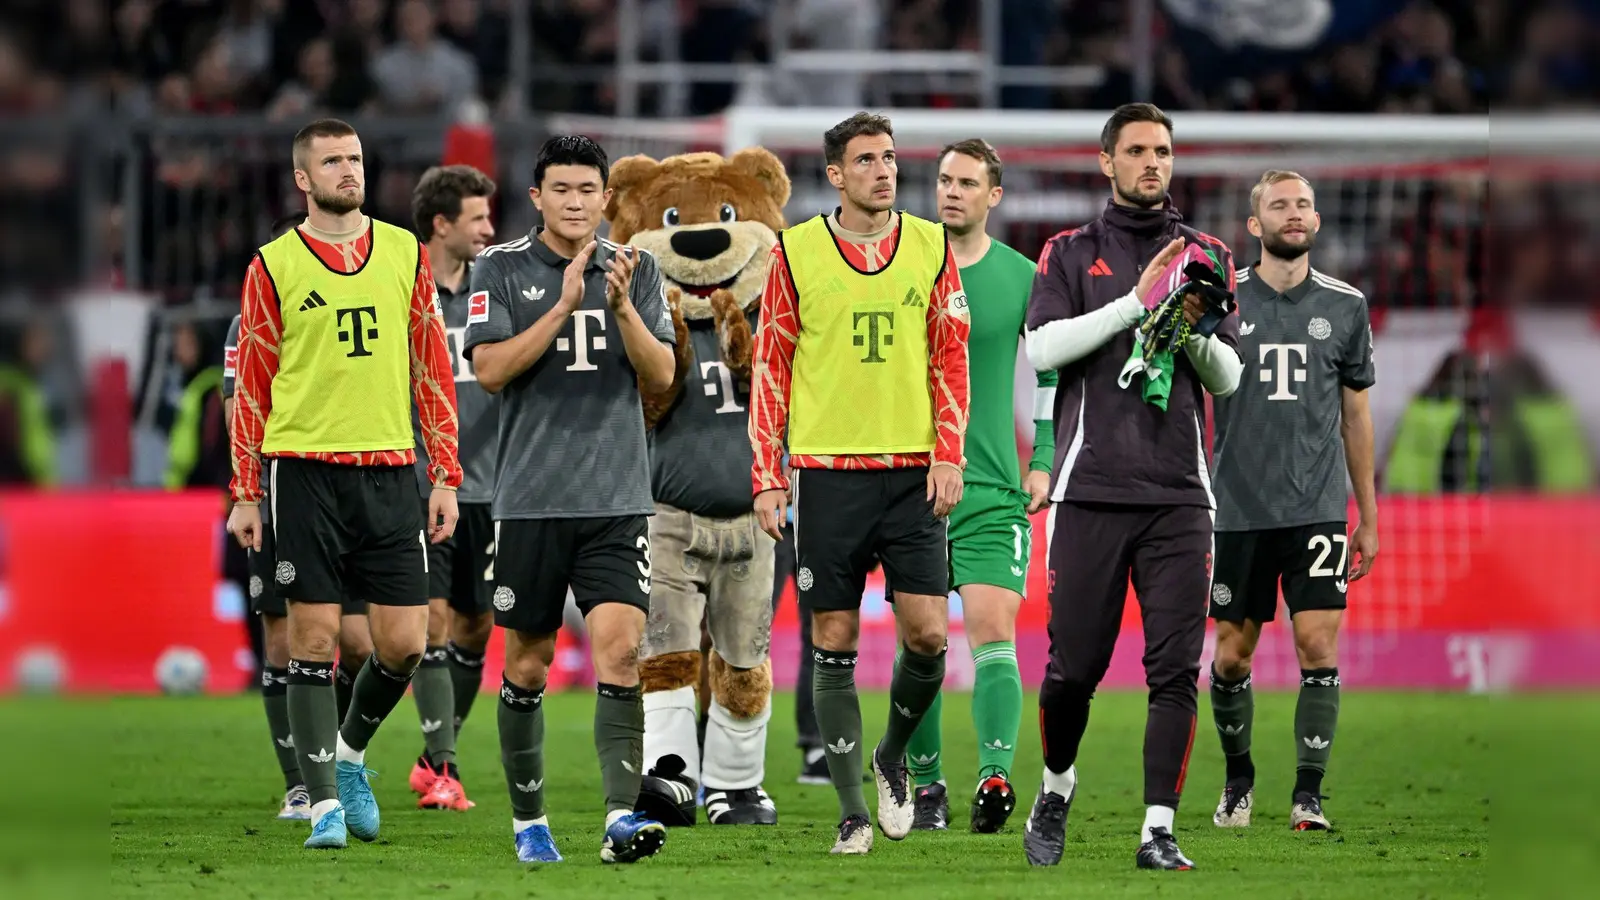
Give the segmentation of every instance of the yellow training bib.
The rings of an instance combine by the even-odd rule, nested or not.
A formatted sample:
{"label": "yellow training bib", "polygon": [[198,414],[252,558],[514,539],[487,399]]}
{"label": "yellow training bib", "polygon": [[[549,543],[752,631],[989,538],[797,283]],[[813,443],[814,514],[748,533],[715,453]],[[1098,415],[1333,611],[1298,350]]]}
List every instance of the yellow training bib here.
{"label": "yellow training bib", "polygon": [[929,383],[928,303],[946,260],[946,237],[943,226],[901,213],[898,242],[888,263],[875,273],[861,272],[845,259],[824,216],[818,216],[782,232],[784,255],[796,288],[800,330],[794,359],[788,444],[792,455],[866,455],[931,452],[937,442]]}
{"label": "yellow training bib", "polygon": [[261,256],[277,293],[283,326],[278,371],[272,382],[272,406],[266,422],[263,454],[401,450],[415,446],[411,423],[410,334],[411,299],[420,261],[419,241],[409,232],[373,219],[369,257],[359,270],[347,274],[330,269],[307,245],[296,228],[261,248]]}

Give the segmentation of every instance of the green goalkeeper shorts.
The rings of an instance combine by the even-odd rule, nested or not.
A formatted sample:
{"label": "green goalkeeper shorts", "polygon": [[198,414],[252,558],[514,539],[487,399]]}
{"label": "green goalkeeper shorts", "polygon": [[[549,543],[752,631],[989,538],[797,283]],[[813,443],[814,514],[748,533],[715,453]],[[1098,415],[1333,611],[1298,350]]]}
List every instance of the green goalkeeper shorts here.
{"label": "green goalkeeper shorts", "polygon": [[1019,490],[1010,490],[984,485],[970,485],[965,488],[962,498],[950,515],[948,535],[950,550],[951,586],[959,592],[961,587],[971,584],[993,585],[1024,595],[1031,552],[1031,525],[1026,512],[1027,495]]}

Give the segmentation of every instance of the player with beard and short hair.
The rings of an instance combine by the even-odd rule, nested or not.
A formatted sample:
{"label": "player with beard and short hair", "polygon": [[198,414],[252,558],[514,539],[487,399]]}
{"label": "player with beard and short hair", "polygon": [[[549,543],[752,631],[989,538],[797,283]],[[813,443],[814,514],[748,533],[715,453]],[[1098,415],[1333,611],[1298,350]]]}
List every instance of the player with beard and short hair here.
{"label": "player with beard and short hair", "polygon": [[[461,353],[467,318],[472,262],[494,235],[489,208],[497,187],[487,175],[465,164],[429,168],[412,192],[412,216],[415,233],[426,243],[451,352],[459,426],[459,453],[464,475],[457,495],[460,518],[454,536],[429,548],[429,607],[427,647],[412,684],[425,746],[408,780],[421,808],[464,810],[470,808],[456,763],[457,736],[482,685],[485,648],[493,625],[492,609],[494,536],[489,504],[493,493],[498,401],[477,384],[471,364]],[[424,497],[431,486],[426,441],[419,415],[412,416],[418,453],[417,476]]]}
{"label": "player with beard and short hair", "polygon": [[890,690],[891,709],[885,735],[870,755],[878,794],[878,824],[888,838],[900,841],[910,832],[915,811],[905,746],[943,684],[948,619],[949,567],[948,516],[962,496],[967,403],[967,302],[948,237],[941,225],[895,211],[898,166],[890,120],[862,111],[829,129],[823,141],[829,181],[839,193],[840,207],[784,230],[774,248],[756,336],[750,422],[756,512],[763,529],[777,540],[792,501],[800,603],[813,617],[814,699],[819,729],[841,813],[833,854],[868,854],[874,839],[861,778],[866,750],[855,680],[862,594],[870,568],[881,562],[892,594],[901,645]]}
{"label": "player with beard and short hair", "polygon": [[[310,818],[311,803],[300,770],[288,717],[286,695],[288,679],[289,646],[284,602],[275,589],[273,577],[274,557],[270,521],[264,510],[261,550],[247,549],[248,591],[251,613],[261,618],[263,637],[261,692],[273,748],[285,781],[286,793],[277,819],[306,820]],[[240,316],[234,315],[225,338],[223,385],[223,418],[231,430]],[[298,212],[280,216],[269,227],[269,240],[279,238],[304,221],[306,214]]]}
{"label": "player with beard and short hair", "polygon": [[[991,834],[1003,827],[1016,803],[1010,779],[1024,696],[1015,650],[1015,621],[1025,593],[1031,549],[1031,515],[1046,505],[1055,446],[1051,417],[1057,379],[1054,370],[1038,373],[1033,405],[1036,437],[1028,472],[1019,472],[1014,407],[1017,362],[1035,263],[986,233],[987,220],[1003,196],[1001,159],[989,142],[975,138],[949,144],[940,153],[936,200],[969,301],[972,322],[967,346],[972,418],[968,424],[963,496],[950,515],[949,537],[952,586],[961,596],[964,627],[974,665],[972,716],[978,739],[978,774],[969,814],[972,831]],[[909,767],[917,782],[914,829],[941,830],[948,826],[948,796],[942,773],[941,701],[936,699],[908,744]]]}
{"label": "player with beard and short hair", "polygon": [[657,853],[667,838],[664,825],[635,812],[642,778],[644,721],[638,658],[650,601],[652,564],[647,518],[655,511],[641,391],[662,392],[673,383],[675,334],[660,271],[652,255],[596,237],[610,195],[607,154],[590,138],[568,135],[551,138],[539,151],[529,195],[546,223],[526,236],[486,249],[473,268],[464,354],[472,363],[481,386],[500,397],[496,480],[492,504],[495,549],[493,607],[506,639],[506,659],[500,695],[499,730],[517,857],[521,862],[560,862],[544,806],[544,691],[570,589],[586,624],[597,681],[593,736],[605,794],[606,818],[600,853],[604,863],[630,863]]}
{"label": "player with beard and short hair", "polygon": [[[1288,822],[1296,830],[1326,830],[1330,825],[1321,807],[1321,784],[1335,734],[1341,693],[1336,645],[1349,585],[1368,575],[1379,551],[1374,475],[1374,439],[1367,395],[1375,380],[1368,302],[1359,290],[1311,267],[1309,256],[1321,225],[1311,184],[1296,172],[1270,170],[1253,186],[1248,230],[1261,242],[1260,262],[1237,271],[1240,349],[1256,376],[1243,378],[1238,392],[1216,402],[1216,560],[1209,615],[1216,621],[1216,648],[1209,680],[1213,713],[1227,764],[1226,783],[1213,820],[1220,827],[1249,826],[1253,801],[1251,660],[1264,624],[1275,618],[1280,584],[1290,618],[1300,670],[1300,685],[1294,726],[1297,769]],[[1346,473],[1355,496],[1360,521],[1349,536]]]}
{"label": "player with beard and short hair", "polygon": [[[1214,513],[1205,442],[1205,395],[1225,396],[1237,388],[1244,363],[1238,353],[1238,316],[1225,315],[1208,337],[1191,331],[1172,352],[1167,396],[1157,404],[1123,377],[1140,339],[1135,332],[1146,317],[1145,299],[1190,242],[1201,246],[1210,260],[1211,274],[1232,288],[1232,256],[1221,242],[1186,225],[1167,197],[1174,159],[1171,121],[1158,107],[1140,102],[1117,108],[1103,127],[1099,162],[1113,193],[1099,219],[1051,238],[1040,256],[1029,308],[1026,345],[1035,369],[1060,371],[1054,416],[1058,457],[1047,534],[1050,655],[1039,697],[1045,772],[1023,839],[1030,864],[1056,865],[1063,852],[1067,818],[1077,783],[1075,763],[1096,690],[1109,666],[1120,628],[1131,576],[1142,615],[1148,706],[1143,755],[1145,815],[1135,862],[1139,868],[1192,869],[1171,831],[1186,774],[1196,719],[1198,670],[1205,639]],[[1212,311],[1196,290],[1183,296],[1183,319],[1193,328]]]}
{"label": "player with beard and short hair", "polygon": [[[364,156],[357,132],[342,120],[322,119],[301,128],[293,142],[294,181],[307,197],[306,223],[261,247],[248,268],[243,293],[231,438],[235,465],[228,530],[249,549],[262,549],[262,459],[266,457],[275,544],[274,582],[287,603],[290,655],[286,698],[290,725],[313,809],[308,849],[343,848],[349,834],[372,842],[381,825],[363,754],[374,733],[403,696],[425,648],[427,625],[427,542],[448,539],[456,522],[455,489],[462,479],[457,453],[454,383],[426,249],[408,231],[364,216]],[[367,599],[374,651],[354,682],[350,709],[341,725],[336,714],[332,661],[340,630],[340,599],[348,595]],[[416,456],[410,416],[413,402],[419,407],[434,484],[424,520],[412,468]]]}

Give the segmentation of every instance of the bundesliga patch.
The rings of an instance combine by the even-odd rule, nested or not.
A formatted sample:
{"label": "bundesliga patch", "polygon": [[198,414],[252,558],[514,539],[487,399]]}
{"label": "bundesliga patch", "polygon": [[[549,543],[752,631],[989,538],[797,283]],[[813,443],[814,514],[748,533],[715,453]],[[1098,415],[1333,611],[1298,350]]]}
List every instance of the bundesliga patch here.
{"label": "bundesliga patch", "polygon": [[469,295],[467,324],[485,323],[488,319],[488,306],[489,300],[487,291],[478,291]]}
{"label": "bundesliga patch", "polygon": [[231,378],[236,377],[236,373],[238,354],[238,348],[235,346],[229,346],[225,348],[224,373],[224,377]]}

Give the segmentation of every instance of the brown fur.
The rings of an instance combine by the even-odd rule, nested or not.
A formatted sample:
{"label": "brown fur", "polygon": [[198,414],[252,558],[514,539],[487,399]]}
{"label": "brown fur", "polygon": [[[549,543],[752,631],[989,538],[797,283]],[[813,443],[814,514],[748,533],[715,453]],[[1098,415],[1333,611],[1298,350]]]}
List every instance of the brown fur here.
{"label": "brown fur", "polygon": [[711,686],[713,695],[725,708],[737,718],[750,719],[765,709],[772,693],[773,685],[770,658],[754,669],[738,669],[729,665],[713,650],[710,656]]}
{"label": "brown fur", "polygon": [[[611,241],[638,246],[654,255],[664,277],[677,340],[675,378],[666,390],[652,394],[641,390],[647,427],[653,428],[677,401],[694,360],[687,320],[714,320],[724,364],[741,382],[748,386],[753,356],[753,335],[744,313],[757,309],[773,244],[786,223],[782,213],[792,188],[780,159],[760,147],[742,150],[727,159],[715,153],[689,153],[658,161],[642,154],[626,157],[614,163],[608,184],[613,193],[605,211]],[[730,237],[726,249],[706,260],[685,258],[673,248],[673,233],[698,230],[726,232]],[[665,213],[677,210],[676,225],[665,225]],[[723,207],[732,207],[733,221],[728,221]]]}
{"label": "brown fur", "polygon": [[639,663],[642,692],[647,693],[673,690],[685,687],[697,687],[700,681],[701,655],[699,651],[686,651],[652,657]]}

